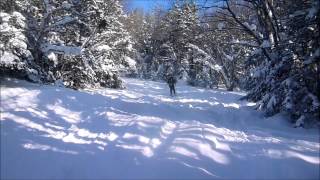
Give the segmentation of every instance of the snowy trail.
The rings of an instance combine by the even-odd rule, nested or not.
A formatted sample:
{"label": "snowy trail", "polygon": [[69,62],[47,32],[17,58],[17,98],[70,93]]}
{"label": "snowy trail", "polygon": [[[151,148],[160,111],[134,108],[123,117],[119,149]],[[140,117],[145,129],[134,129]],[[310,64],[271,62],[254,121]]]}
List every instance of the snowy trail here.
{"label": "snowy trail", "polygon": [[262,114],[252,109],[252,103],[237,100],[245,94],[238,92],[229,92],[221,90],[208,90],[177,84],[178,97],[170,97],[166,84],[157,82],[145,81],[134,79],[125,79],[127,88],[123,90],[101,89],[95,90],[91,89],[80,91],[50,86],[43,86],[15,80],[3,80],[1,84],[1,179],[14,178],[115,178],[201,178],[268,178],[310,178],[317,179],[319,175],[319,151],[320,147],[318,129],[294,129],[280,115],[270,118],[264,118]]}

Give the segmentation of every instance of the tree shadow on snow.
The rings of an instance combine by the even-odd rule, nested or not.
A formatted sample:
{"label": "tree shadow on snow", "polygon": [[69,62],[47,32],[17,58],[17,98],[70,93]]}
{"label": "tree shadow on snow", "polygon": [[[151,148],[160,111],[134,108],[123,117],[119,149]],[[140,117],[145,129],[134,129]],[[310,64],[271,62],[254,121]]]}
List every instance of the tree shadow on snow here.
{"label": "tree shadow on snow", "polygon": [[[6,107],[2,106],[1,113],[1,178],[120,178],[232,178],[241,177],[245,178],[260,177],[298,177],[303,173],[295,171],[291,174],[277,174],[258,172],[252,174],[243,172],[249,169],[284,168],[288,162],[299,163],[304,167],[301,171],[308,171],[310,177],[315,177],[315,170],[320,160],[313,156],[319,147],[317,143],[305,141],[289,141],[285,138],[275,137],[259,130],[258,125],[254,132],[245,125],[245,120],[251,116],[260,117],[255,111],[247,111],[249,107],[225,98],[222,91],[203,92],[196,88],[191,88],[194,92],[178,90],[180,96],[172,98],[165,95],[167,89],[160,83],[150,86],[138,81],[129,85],[134,91],[105,89],[99,92],[79,91],[48,86],[24,86],[27,91],[18,88],[14,88],[16,83],[11,83],[1,86],[9,88],[6,97],[1,97],[1,101],[11,103]],[[145,95],[146,89],[153,93]],[[242,96],[236,93],[233,98]],[[192,97],[197,92],[197,98]],[[265,164],[275,164],[270,167]]]}

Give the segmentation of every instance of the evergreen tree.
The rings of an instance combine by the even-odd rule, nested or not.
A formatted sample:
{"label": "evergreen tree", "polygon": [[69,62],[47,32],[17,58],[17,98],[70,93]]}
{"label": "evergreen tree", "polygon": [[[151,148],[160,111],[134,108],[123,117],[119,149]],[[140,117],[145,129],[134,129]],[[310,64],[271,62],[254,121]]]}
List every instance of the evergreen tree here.
{"label": "evergreen tree", "polygon": [[[250,57],[248,58],[247,65],[248,70],[247,85],[249,92],[247,96],[248,100],[258,101],[258,108],[265,111],[266,115],[270,116],[280,112],[286,112],[290,114],[293,120],[297,120],[297,126],[302,125],[304,121],[311,121],[314,119],[319,119],[319,87],[318,83],[319,75],[319,53],[317,53],[319,46],[319,22],[319,5],[319,1],[290,1],[290,3],[283,1],[262,0],[258,1],[248,1],[243,4],[239,4],[233,5],[233,1],[225,0],[226,4],[225,8],[229,14],[237,28],[240,28],[251,37],[245,40],[245,42],[250,41],[253,39],[255,43],[249,43],[254,47]],[[248,19],[242,16],[244,11],[250,11],[253,18]],[[250,20],[257,22],[257,27],[252,27]],[[240,8],[242,15],[238,15]]]}
{"label": "evergreen tree", "polygon": [[[5,8],[10,10],[15,9],[19,14],[19,21],[26,24],[16,26],[8,21],[4,20],[5,26],[10,25],[21,28],[23,32],[17,36],[23,36],[20,51],[24,51],[25,56],[32,57],[28,64],[33,69],[29,70],[35,74],[32,79],[48,83],[59,83],[63,82],[66,86],[74,88],[80,88],[97,85],[118,88],[123,86],[118,76],[119,72],[135,72],[135,62],[130,57],[133,53],[131,38],[122,23],[126,17],[118,0],[107,0],[103,1],[85,0],[70,1],[62,0],[44,0],[38,1],[34,0],[28,1],[21,0],[14,3],[7,1],[1,3],[1,6],[11,5]],[[0,37],[8,42],[14,39],[9,33],[5,33]],[[8,19],[10,15],[1,14],[1,19]],[[24,61],[25,57],[19,57],[19,61]],[[9,49],[3,46],[3,53]],[[29,52],[32,55],[25,55]]]}
{"label": "evergreen tree", "polygon": [[37,78],[38,72],[34,68],[34,59],[31,53],[28,48],[28,42],[27,38],[26,33],[27,28],[26,19],[19,11],[19,5],[21,5],[21,1],[1,1],[0,6],[3,11],[0,12],[0,76],[8,75],[20,78],[24,78],[31,79],[37,82]]}

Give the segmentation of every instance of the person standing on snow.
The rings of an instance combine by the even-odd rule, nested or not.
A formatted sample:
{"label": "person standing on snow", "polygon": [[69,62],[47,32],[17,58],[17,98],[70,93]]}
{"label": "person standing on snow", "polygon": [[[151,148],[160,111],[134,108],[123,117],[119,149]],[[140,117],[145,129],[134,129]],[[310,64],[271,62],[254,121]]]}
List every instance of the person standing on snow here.
{"label": "person standing on snow", "polygon": [[169,86],[170,90],[170,94],[171,96],[176,95],[175,87],[176,81],[175,76],[174,78],[173,74],[170,74],[168,77],[167,82]]}

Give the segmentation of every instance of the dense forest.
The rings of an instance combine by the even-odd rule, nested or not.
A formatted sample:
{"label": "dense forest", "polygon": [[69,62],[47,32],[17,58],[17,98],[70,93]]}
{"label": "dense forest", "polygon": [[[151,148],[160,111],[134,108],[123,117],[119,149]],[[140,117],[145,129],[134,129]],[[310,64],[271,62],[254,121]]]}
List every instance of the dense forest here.
{"label": "dense forest", "polygon": [[248,92],[246,99],[257,103],[256,108],[265,112],[265,116],[272,116],[278,113],[288,114],[297,126],[319,119],[320,105],[320,2],[316,0],[218,0],[214,2],[209,0],[199,4],[191,0],[172,1],[173,6],[168,9],[156,8],[151,12],[145,13],[138,9],[128,13],[123,10],[125,1],[112,0],[0,0],[0,7],[0,75],[24,79],[37,83],[52,84],[78,89],[89,87],[125,88],[121,79],[122,75],[158,81],[166,80],[168,73],[174,73],[177,79],[185,81],[190,85],[206,88],[218,88],[223,87],[230,91],[241,89]]}

